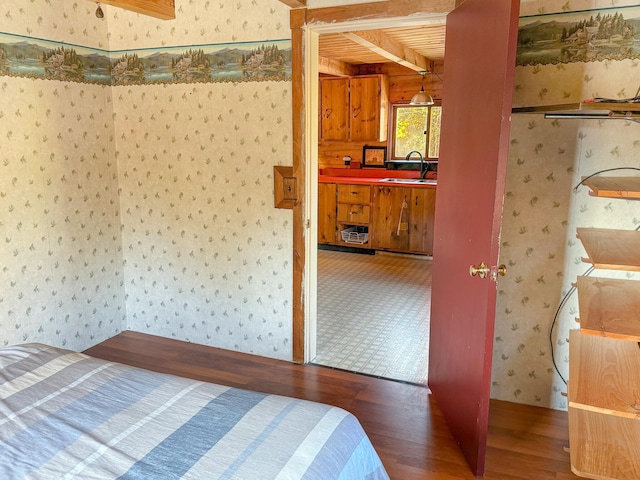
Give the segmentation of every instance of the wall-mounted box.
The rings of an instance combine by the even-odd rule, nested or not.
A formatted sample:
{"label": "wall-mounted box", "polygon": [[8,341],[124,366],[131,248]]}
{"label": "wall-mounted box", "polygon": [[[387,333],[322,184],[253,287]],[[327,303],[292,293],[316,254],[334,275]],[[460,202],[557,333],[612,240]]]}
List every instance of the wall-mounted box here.
{"label": "wall-mounted box", "polygon": [[297,202],[297,180],[293,174],[293,166],[274,166],[274,208],[293,209]]}

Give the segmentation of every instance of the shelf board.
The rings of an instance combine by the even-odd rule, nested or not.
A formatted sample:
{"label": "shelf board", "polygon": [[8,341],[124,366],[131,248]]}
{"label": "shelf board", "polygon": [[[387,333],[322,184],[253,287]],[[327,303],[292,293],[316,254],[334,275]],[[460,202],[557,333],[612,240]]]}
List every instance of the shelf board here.
{"label": "shelf board", "polygon": [[582,333],[640,342],[640,281],[632,280],[578,276],[577,285],[580,317],[579,322]]}
{"label": "shelf board", "polygon": [[591,479],[608,480],[636,479],[640,478],[640,460],[638,456],[638,446],[640,442],[640,422],[627,418],[605,413],[576,408],[570,405],[568,410],[571,470],[577,476]]}
{"label": "shelf board", "polygon": [[588,258],[582,260],[592,264],[595,268],[634,271],[640,271],[640,231],[593,228],[577,228],[577,236],[581,241],[587,253]]}
{"label": "shelf board", "polygon": [[635,103],[613,102],[580,102],[580,110],[588,110],[586,111],[601,110],[623,112],[640,112],[640,103],[636,102]]}
{"label": "shelf board", "polygon": [[540,106],[524,107],[517,107],[512,109],[512,113],[537,113],[544,114],[546,118],[565,118],[620,119],[640,122],[640,103],[602,102],[581,102],[579,103],[571,103]]}
{"label": "shelf board", "polygon": [[558,112],[575,111],[580,109],[581,103],[567,103],[565,104],[558,104],[538,106],[522,107],[516,107],[512,108],[512,113],[541,113]]}
{"label": "shelf board", "polygon": [[580,334],[580,330],[571,330],[570,335],[570,355],[569,366],[570,370],[569,393],[569,406],[577,408],[631,419],[640,426],[640,405],[638,405],[640,392],[640,349],[636,342]]}
{"label": "shelf board", "polygon": [[629,199],[640,199],[640,177],[616,177],[596,176],[582,182],[591,189],[590,196]]}

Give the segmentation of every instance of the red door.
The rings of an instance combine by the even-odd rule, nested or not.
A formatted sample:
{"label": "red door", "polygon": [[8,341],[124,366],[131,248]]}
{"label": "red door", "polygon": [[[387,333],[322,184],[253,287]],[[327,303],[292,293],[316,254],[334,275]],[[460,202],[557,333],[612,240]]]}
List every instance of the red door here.
{"label": "red door", "polygon": [[447,16],[441,142],[435,224],[429,370],[429,386],[472,470],[478,476],[483,476],[487,434],[497,282],[489,278],[470,277],[469,267],[483,262],[490,267],[497,265],[506,167],[507,162],[519,7],[520,0],[468,0]]}

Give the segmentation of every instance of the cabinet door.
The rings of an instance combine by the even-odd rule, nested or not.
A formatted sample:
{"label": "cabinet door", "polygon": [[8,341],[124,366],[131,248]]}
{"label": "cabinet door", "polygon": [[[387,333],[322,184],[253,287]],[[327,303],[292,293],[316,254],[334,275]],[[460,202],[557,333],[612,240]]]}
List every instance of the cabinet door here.
{"label": "cabinet door", "polygon": [[336,222],[336,212],[337,208],[336,197],[336,184],[324,183],[318,183],[318,243],[337,243],[336,233],[337,229]]}
{"label": "cabinet door", "polygon": [[409,220],[409,247],[412,252],[432,255],[433,251],[433,234],[435,207],[436,190],[431,188],[411,188],[411,199],[409,207],[410,211]]}
{"label": "cabinet door", "polygon": [[320,136],[321,140],[340,140],[345,141],[349,140],[349,77],[342,77],[340,78],[329,78],[321,79],[320,118]]}
{"label": "cabinet door", "polygon": [[[371,240],[373,248],[406,251],[409,246],[409,228],[408,224],[409,212],[409,204],[411,193],[411,188],[378,186],[374,188],[372,222],[372,229],[373,237]],[[403,208],[403,201],[407,201],[407,208]]]}
{"label": "cabinet door", "polygon": [[350,137],[351,141],[376,141],[380,140],[381,101],[381,81],[380,76],[357,76],[351,78],[350,93]]}

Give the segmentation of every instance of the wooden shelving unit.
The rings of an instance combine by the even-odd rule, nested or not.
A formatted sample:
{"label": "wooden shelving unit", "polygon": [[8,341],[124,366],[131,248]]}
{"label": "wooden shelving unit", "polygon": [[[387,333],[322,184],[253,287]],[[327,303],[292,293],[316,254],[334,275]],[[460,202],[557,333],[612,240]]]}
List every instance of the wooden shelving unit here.
{"label": "wooden shelving unit", "polygon": [[[569,432],[571,465],[573,473],[583,477],[602,480],[640,479],[640,457],[637,452],[640,445],[640,329],[640,282],[633,280],[579,277],[577,284],[581,329],[570,331]],[[577,228],[577,234],[589,257],[582,260],[597,268],[636,271],[640,271],[640,231],[591,228]]]}
{"label": "wooden shelving unit", "polygon": [[[572,472],[582,477],[601,480],[639,480],[640,474],[640,281],[584,277],[579,277],[577,284],[581,329],[570,331],[569,431]],[[640,232],[636,231],[596,228],[577,228],[577,234],[588,255],[582,260],[599,269],[640,271]],[[511,109],[514,114],[544,114],[545,118],[562,119],[617,119],[640,123],[640,102],[592,101],[577,103],[517,108]],[[640,199],[640,177],[617,177],[596,176],[582,180],[590,189],[590,196],[629,199]]]}
{"label": "wooden shelving unit", "polygon": [[[573,473],[583,477],[602,480],[640,479],[640,312],[640,282],[636,280],[586,277],[578,277],[577,286],[580,316],[580,330],[572,330],[570,334],[569,429],[571,465]],[[577,235],[584,247],[588,258],[582,259],[597,268],[640,272],[640,231],[596,228],[577,228]],[[567,116],[560,112],[545,114],[545,118],[567,118],[571,117],[623,119],[640,122],[640,103],[623,103],[583,102]],[[621,177],[595,176],[583,180],[591,196],[624,199],[640,199],[640,177]]]}

